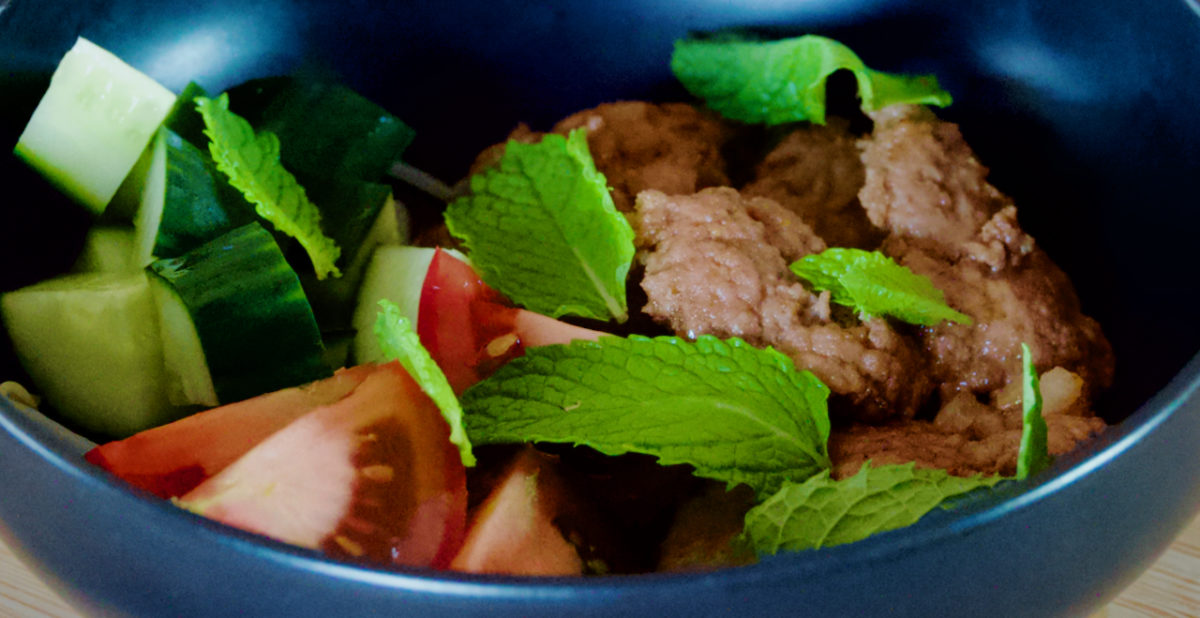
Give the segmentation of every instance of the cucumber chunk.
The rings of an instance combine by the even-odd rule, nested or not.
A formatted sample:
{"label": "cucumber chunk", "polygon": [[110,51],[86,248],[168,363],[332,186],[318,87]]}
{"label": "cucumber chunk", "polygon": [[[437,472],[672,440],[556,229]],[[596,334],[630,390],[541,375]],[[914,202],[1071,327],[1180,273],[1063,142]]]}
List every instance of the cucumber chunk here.
{"label": "cucumber chunk", "polygon": [[[387,360],[380,349],[374,332],[379,300],[384,299],[391,301],[399,307],[401,314],[409,319],[415,330],[418,326],[419,305],[424,282],[435,252],[434,248],[404,246],[383,246],[376,248],[367,267],[359,293],[352,324],[356,331],[352,352],[355,363],[382,362]],[[456,251],[450,250],[457,256],[462,256]]]}
{"label": "cucumber chunk", "polygon": [[135,233],[132,227],[112,225],[95,225],[89,229],[85,238],[83,248],[71,270],[76,273],[99,272],[134,274],[142,271],[142,267],[135,258]]}
{"label": "cucumber chunk", "polygon": [[394,201],[390,189],[384,185],[348,183],[342,201],[331,199],[324,192],[331,186],[324,183],[313,183],[319,190],[310,192],[314,197],[323,199],[323,225],[343,250],[339,263],[342,273],[342,277],[319,279],[310,272],[301,273],[301,281],[313,307],[318,322],[323,331],[338,331],[350,328],[357,294],[368,263],[377,247],[400,244],[408,240],[408,213],[406,208]]}
{"label": "cucumber chunk", "polygon": [[230,186],[207,154],[169,129],[163,127],[158,132],[151,147],[152,153],[135,222],[138,232],[136,248],[139,264],[144,267],[156,258],[176,257],[224,233],[256,220],[254,209],[237,190]]}
{"label": "cucumber chunk", "polygon": [[131,274],[89,273],[63,276],[4,294],[0,299],[0,313],[19,360],[45,398],[61,416],[86,431],[118,438],[180,418],[190,410],[172,405],[167,397],[157,311],[145,272]]}
{"label": "cucumber chunk", "polygon": [[160,338],[164,342],[163,357],[165,376],[165,388],[169,402],[176,405],[200,405],[211,408],[220,404],[197,330],[186,306],[176,292],[159,277],[150,277],[152,293],[159,311]]}
{"label": "cucumber chunk", "polygon": [[295,273],[288,264],[272,236],[257,222],[235,229],[176,258],[157,260],[150,265],[149,270],[165,281],[185,305],[198,337],[217,398],[220,403],[238,401],[261,394],[314,381],[333,374],[324,361],[324,347],[311,309]]}
{"label": "cucumber chunk", "polygon": [[68,195],[94,213],[102,213],[118,188],[138,160],[175,101],[175,95],[152,79],[126,64],[111,53],[81,37],[63,58],[52,77],[50,85],[18,141],[15,153]]}

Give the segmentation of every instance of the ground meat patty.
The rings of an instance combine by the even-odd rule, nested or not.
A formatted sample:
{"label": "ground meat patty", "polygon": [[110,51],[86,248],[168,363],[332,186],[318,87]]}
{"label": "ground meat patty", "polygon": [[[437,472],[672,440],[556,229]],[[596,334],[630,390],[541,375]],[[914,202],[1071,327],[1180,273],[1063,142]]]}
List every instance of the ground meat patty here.
{"label": "ground meat patty", "polygon": [[[918,467],[940,468],[959,476],[998,473],[1008,475],[1015,473],[1022,429],[1022,411],[1019,397],[1008,397],[992,405],[981,403],[971,393],[961,392],[948,402],[933,421],[912,420],[878,426],[859,424],[835,428],[830,439],[829,448],[834,478],[846,478],[857,472],[864,461],[870,460],[872,465],[899,464],[915,461]],[[1066,453],[1104,429],[1106,423],[1091,415],[1082,393],[1082,379],[1061,368],[1056,368],[1042,375],[1042,390],[1045,397],[1044,417],[1047,423],[1048,450],[1053,456]]]}
{"label": "ground meat patty", "polygon": [[703,188],[729,184],[721,149],[731,137],[731,129],[714,115],[683,103],[654,104],[642,102],[615,102],[573,114],[555,125],[553,132],[564,134],[578,127],[587,128],[589,147],[598,170],[604,173],[612,190],[614,203],[620,212],[632,212],[636,194],[645,189],[656,189],[671,194],[691,194]]}
{"label": "ground meat patty", "polygon": [[916,239],[930,239],[950,260],[961,257],[966,253],[965,247],[993,214],[1011,202],[986,180],[988,169],[980,164],[954,124],[940,121],[927,108],[910,105],[892,105],[870,115],[876,123],[872,135],[860,144],[865,172],[865,183],[858,197],[872,223],[893,236]]}
{"label": "ground meat patty", "polygon": [[746,198],[731,188],[715,188],[684,196],[670,196],[658,191],[645,191],[638,195],[634,225],[645,273],[641,284],[649,299],[643,311],[689,339],[704,334],[742,338],[757,346],[770,345],[793,358],[798,367],[812,370],[846,405],[834,409],[850,418],[872,421],[911,417],[933,389],[917,347],[880,318],[857,324],[852,318],[845,325],[835,319],[827,294],[813,295],[789,272],[787,264],[803,256],[821,251],[826,245],[795,215],[767,198]]}
{"label": "ground meat patty", "polygon": [[864,172],[855,143],[856,139],[848,130],[848,122],[833,117],[827,125],[806,125],[788,134],[756,167],[754,179],[741,190],[745,195],[771,198],[798,215],[830,246],[874,249],[885,235],[872,225],[858,201],[857,195],[864,183]]}
{"label": "ground meat patty", "polygon": [[938,120],[924,108],[899,105],[872,114],[877,124],[871,137],[860,144],[867,181],[858,197],[873,222],[889,231],[882,250],[913,271],[931,278],[951,306],[972,317],[974,325],[944,324],[922,329],[922,341],[930,360],[934,380],[942,384],[944,400],[960,389],[982,394],[993,393],[1020,376],[1020,343],[1029,343],[1039,369],[1062,366],[1082,376],[1092,393],[1111,384],[1113,365],[1112,349],[1095,321],[1081,313],[1078,299],[1067,277],[1018,225],[1012,202],[986,181],[987,170],[978,162],[954,125]]}

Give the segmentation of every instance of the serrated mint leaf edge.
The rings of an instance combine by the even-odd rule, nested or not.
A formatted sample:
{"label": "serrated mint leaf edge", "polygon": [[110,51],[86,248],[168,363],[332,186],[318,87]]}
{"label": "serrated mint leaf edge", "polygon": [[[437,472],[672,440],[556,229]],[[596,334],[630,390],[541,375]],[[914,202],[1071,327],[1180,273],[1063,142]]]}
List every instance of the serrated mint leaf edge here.
{"label": "serrated mint leaf edge", "polygon": [[[678,337],[647,337],[635,335],[625,338],[609,335],[594,341],[579,340],[563,345],[545,346],[526,350],[526,356],[512,361],[492,376],[467,390],[462,399],[472,437],[480,444],[520,442],[551,442],[587,446],[609,455],[639,453],[656,457],[662,465],[691,464],[699,476],[724,481],[728,484],[745,483],[762,495],[767,495],[783,482],[805,478],[830,467],[827,447],[830,428],[827,405],[828,389],[812,372],[797,369],[791,359],[771,348],[757,348],[735,338],[724,340],[706,335],[692,342]],[[705,346],[725,346],[739,353],[760,355],[757,365],[795,374],[797,392],[787,400],[799,402],[804,409],[793,413],[805,415],[793,421],[806,428],[796,436],[785,436],[797,445],[797,451],[813,461],[812,470],[795,467],[763,474],[761,465],[714,467],[701,459],[689,458],[674,451],[688,449],[678,443],[647,445],[628,440],[597,441],[593,430],[580,430],[577,425],[558,432],[539,427],[531,431],[499,430],[479,425],[496,415],[496,404],[486,413],[479,411],[490,398],[521,400],[520,395],[488,394],[486,389],[503,388],[506,379],[520,387],[528,375],[519,373],[527,363],[544,362],[556,368],[569,361],[582,359],[553,356],[561,353],[580,354],[596,350],[603,352],[606,345],[619,345],[640,343],[697,346],[697,350],[681,353],[685,358],[707,353],[702,350]],[[583,405],[583,400],[573,395],[561,402],[524,400],[520,410],[543,412],[542,418],[548,418],[550,414],[569,413]],[[577,377],[549,377],[590,389],[591,385],[580,385]],[[545,391],[559,393],[561,384],[545,380]],[[763,433],[778,432],[778,426],[762,420]],[[813,445],[801,438],[811,432]],[[745,373],[762,384],[768,383],[753,374]],[[546,374],[533,374],[544,379]],[[631,406],[628,410],[641,409]]]}
{"label": "serrated mint leaf edge", "polygon": [[[200,96],[195,98],[196,108],[204,122],[204,133],[209,139],[208,149],[212,159],[231,185],[240,191],[248,202],[252,203],[258,216],[283,233],[297,239],[311,258],[318,280],[330,275],[338,278],[341,274],[335,263],[341,255],[341,248],[321,231],[319,210],[308,198],[303,188],[283,166],[279,158],[280,145],[277,136],[267,131],[256,133],[247,120],[229,110],[228,93],[223,93],[216,99]],[[296,200],[295,212],[290,214],[281,202],[289,196]],[[252,149],[257,165],[245,160],[248,149]],[[237,135],[226,133],[229,128]]]}
{"label": "serrated mint leaf edge", "polygon": [[399,361],[409,374],[437,406],[450,428],[450,442],[457,446],[464,466],[473,467],[476,463],[471,442],[467,435],[464,418],[464,412],[445,375],[421,343],[418,335],[408,318],[404,316],[397,305],[385,299],[378,301],[378,310],[374,329],[381,351],[386,358]]}
{"label": "serrated mint leaf edge", "polygon": [[[987,476],[959,477],[937,468],[917,468],[913,462],[875,466],[868,459],[854,476],[834,481],[827,470],[801,483],[788,483],[777,492],[747,512],[742,538],[749,542],[760,556],[774,554],[780,551],[805,551],[860,541],[878,534],[910,526],[937,508],[946,508],[948,500],[985,487],[992,487],[1005,479],[997,475]],[[864,533],[843,534],[835,544],[827,542],[836,529],[857,505],[887,492],[875,492],[861,495],[854,501],[838,505],[840,512],[818,537],[807,543],[784,542],[788,523],[806,503],[802,502],[781,513],[776,512],[779,503],[794,498],[811,498],[813,494],[823,488],[829,488],[836,492],[857,485],[866,484],[870,474],[889,474],[899,471],[912,475],[907,479],[901,479],[891,487],[916,480],[923,475],[936,477],[928,480],[936,484],[949,483],[950,487],[938,487],[942,494],[938,501],[930,504],[914,517],[902,510],[894,509],[890,511],[893,519],[882,527],[875,527]],[[897,515],[906,517],[895,519]]]}
{"label": "serrated mint leaf edge", "polygon": [[[528,309],[554,318],[571,315],[601,320],[614,319],[621,323],[628,319],[625,285],[635,252],[633,230],[627,219],[614,207],[605,176],[597,170],[588,148],[585,129],[574,129],[566,137],[556,134],[546,134],[540,142],[532,144],[509,140],[499,163],[473,176],[470,182],[474,194],[456,199],[447,208],[445,219],[448,230],[466,246],[476,268],[486,283]],[[512,239],[501,246],[491,246],[494,240],[490,235],[480,238],[471,219],[471,210],[492,207],[481,201],[481,192],[495,202],[518,206],[522,200],[508,198],[492,189],[497,178],[516,173],[530,179],[530,190],[536,193],[536,182],[526,169],[524,157],[560,147],[567,157],[577,163],[579,174],[573,179],[574,187],[570,193],[588,192],[599,197],[597,223],[587,228],[593,232],[601,228],[615,233],[594,243],[600,253],[615,256],[617,262],[611,283],[580,250],[558,219],[550,217],[550,222],[571,254],[567,261],[579,265],[571,277],[587,284],[581,288],[590,290],[591,299],[580,303],[554,294],[563,286],[543,284],[535,289],[509,271],[530,272],[528,254],[523,254],[526,262],[511,261],[512,248],[526,243],[540,243],[540,239]],[[536,279],[543,272],[562,272],[561,259],[534,272]]]}
{"label": "serrated mint leaf edge", "polygon": [[[806,256],[789,265],[789,269],[798,277],[809,283],[815,291],[830,290],[832,301],[868,316],[889,316],[911,324],[932,326],[944,320],[966,325],[974,323],[970,317],[951,308],[945,301],[943,292],[935,286],[928,277],[916,273],[880,252],[838,247]],[[903,288],[890,287],[889,282],[878,276],[880,268],[887,275],[899,275],[903,280],[898,282]]]}

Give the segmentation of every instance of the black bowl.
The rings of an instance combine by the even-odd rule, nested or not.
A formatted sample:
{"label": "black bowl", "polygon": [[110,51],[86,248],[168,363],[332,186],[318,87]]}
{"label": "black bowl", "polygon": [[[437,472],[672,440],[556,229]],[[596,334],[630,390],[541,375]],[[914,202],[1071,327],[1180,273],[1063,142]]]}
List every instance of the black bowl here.
{"label": "black bowl", "polygon": [[[1099,319],[1116,348],[1117,384],[1100,404],[1102,415],[1119,425],[1023,487],[1003,489],[908,527],[847,546],[775,557],[753,566],[700,575],[652,575],[581,579],[525,579],[354,567],[213,523],[126,488],[83,463],[78,439],[43,417],[0,402],[0,535],[74,604],[89,613],[154,615],[585,614],[1045,615],[1086,613],[1104,603],[1150,563],[1200,507],[1200,325],[1187,318],[1199,297],[1191,235],[1200,222],[1194,191],[1200,160],[1200,18],[1193,0],[908,2],[884,0],[519,2],[60,0],[0,0],[0,143],[13,144],[62,53],[83,34],[177,91],[191,78],[216,91],[247,79],[310,67],[331,71],[418,128],[410,162],[447,179],[460,175],[479,148],[499,140],[520,119],[540,129],[572,111],[617,98],[682,99],[666,68],[672,41],[690,31],[740,26],[781,34],[815,32],[841,39],[877,69],[936,73],[957,101],[942,114],[960,125],[999,187],[1016,198],[1024,225],[1074,279],[1087,312]],[[7,193],[0,208],[0,291],[17,287],[68,267],[87,219],[9,157],[0,157],[0,180]],[[0,376],[20,375],[10,352],[3,352]]]}

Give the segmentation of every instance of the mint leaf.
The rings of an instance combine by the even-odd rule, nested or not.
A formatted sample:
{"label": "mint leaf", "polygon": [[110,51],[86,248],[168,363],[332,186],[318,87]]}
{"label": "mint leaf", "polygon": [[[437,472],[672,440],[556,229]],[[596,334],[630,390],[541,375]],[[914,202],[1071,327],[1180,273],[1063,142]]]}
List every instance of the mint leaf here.
{"label": "mint leaf", "polygon": [[951,96],[939,87],[935,77],[894,75],[869,69],[855,53],[839,42],[815,34],[775,41],[756,41],[728,38],[676,40],[670,66],[684,87],[727,118],[744,122],[774,124],[806,120],[824,125],[826,79],[838,69],[849,69],[856,78],[863,111],[873,111],[894,103],[920,103],[945,107],[951,103]]}
{"label": "mint leaf", "polygon": [[916,468],[913,463],[872,467],[866,462],[854,477],[833,481],[826,470],[802,483],[789,483],[761,504],[751,509],[746,516],[745,534],[759,554],[773,554],[781,550],[796,551],[830,546],[857,541],[877,533],[911,525],[946,499],[982,487],[990,487],[1002,479],[998,476],[965,478],[953,476],[943,470]]}
{"label": "mint leaf", "polygon": [[790,359],[772,349],[757,349],[738,339],[722,340],[705,335],[692,342],[673,337],[612,337],[532,348],[462,394],[471,436],[479,444],[543,441],[586,445],[609,455],[637,452],[657,456],[663,465],[691,463],[697,475],[733,483],[746,483],[761,495],[769,495],[788,481],[800,481],[830,467],[826,446],[830,428],[826,405],[829,389],[808,371],[798,371]]}
{"label": "mint leaf", "polygon": [[295,179],[280,163],[280,146],[278,138],[270,132],[255,133],[251,125],[228,109],[228,95],[222,94],[215,100],[205,97],[196,97],[196,104],[205,124],[205,133],[210,139],[209,150],[218,168],[229,178],[230,184],[242,192],[248,201],[255,205],[256,212],[281,232],[297,239],[307,252],[320,280],[330,274],[341,276],[335,263],[340,255],[340,248],[321,231],[319,213]]}
{"label": "mint leaf", "polygon": [[471,195],[452,202],[444,217],[450,232],[464,241],[472,261],[486,283],[530,310],[554,317],[570,314],[597,319],[612,317],[622,322],[627,318],[625,280],[634,255],[633,230],[624,217],[615,209],[604,176],[595,169],[583,129],[576,129],[566,138],[551,133],[534,145],[509,140],[498,166],[471,177]]}
{"label": "mint leaf", "polygon": [[1033,364],[1031,352],[1027,344],[1022,343],[1023,391],[1022,403],[1023,407],[1023,426],[1017,462],[1016,480],[1024,479],[1049,467],[1052,461],[1048,451],[1048,428],[1042,413],[1042,397],[1040,391],[1039,380]]}
{"label": "mint leaf", "polygon": [[384,298],[378,302],[379,309],[374,327],[381,351],[386,358],[399,361],[409,374],[435,403],[451,428],[450,441],[458,447],[463,464],[468,467],[474,466],[476,462],[463,422],[463,410],[444,374],[420,342],[419,337],[408,318],[403,315],[398,306]]}
{"label": "mint leaf", "polygon": [[819,254],[808,255],[789,266],[794,273],[811,284],[816,291],[831,290],[831,300],[869,316],[888,315],[910,323],[931,326],[945,320],[968,325],[972,323],[970,318],[946,305],[943,294],[928,278],[914,273],[881,253],[847,248],[830,248]]}

